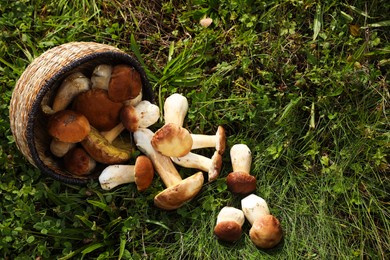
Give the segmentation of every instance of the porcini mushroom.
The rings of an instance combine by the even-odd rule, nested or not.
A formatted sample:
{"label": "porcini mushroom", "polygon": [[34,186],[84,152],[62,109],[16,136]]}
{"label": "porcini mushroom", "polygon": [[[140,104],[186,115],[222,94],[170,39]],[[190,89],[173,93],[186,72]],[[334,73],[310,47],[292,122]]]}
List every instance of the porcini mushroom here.
{"label": "porcini mushroom", "polygon": [[152,162],[147,156],[141,155],[137,157],[134,165],[110,165],[105,168],[101,173],[99,177],[99,182],[103,190],[110,190],[120,185],[128,183],[135,183],[138,191],[143,191],[147,189],[151,184],[154,176],[154,168]]}
{"label": "porcini mushroom", "polygon": [[95,167],[96,166],[96,162],[83,148],[79,147],[73,147],[64,157],[64,163],[65,169],[71,173],[71,174],[79,176],[82,176],[90,174]]}
{"label": "porcini mushroom", "polygon": [[57,91],[52,105],[53,112],[57,112],[66,109],[71,103],[74,98],[79,94],[90,89],[91,82],[87,77],[80,72],[75,72],[64,79]]}
{"label": "porcini mushroom", "polygon": [[153,136],[153,132],[147,128],[140,128],[133,134],[136,145],[144,154],[150,158],[156,171],[163,181],[167,188],[155,196],[154,203],[157,207],[167,210],[172,210],[177,209],[197,195],[201,189],[204,182],[203,172],[199,172],[185,179],[182,179],[170,158],[156,151],[151,144],[151,140]]}
{"label": "porcini mushroom", "polygon": [[245,220],[244,213],[239,209],[232,207],[226,206],[221,209],[218,215],[216,225],[214,229],[214,233],[219,239],[224,241],[231,242],[237,241],[240,237],[242,233],[242,226]]}
{"label": "porcini mushroom", "polygon": [[266,249],[274,247],[282,240],[283,234],[281,226],[279,220],[274,216],[270,214],[266,201],[259,196],[252,194],[241,200],[242,209],[245,216],[248,220],[252,226],[249,233],[250,237],[252,241],[257,247],[261,248]]}
{"label": "porcini mushroom", "polygon": [[57,157],[62,157],[70,150],[74,147],[75,147],[76,143],[63,142],[58,140],[54,138],[53,137],[50,143],[50,151]]}
{"label": "porcini mushroom", "polygon": [[142,84],[141,77],[138,71],[134,68],[128,65],[121,64],[119,65],[115,65],[112,70],[111,76],[108,89],[108,95],[111,100],[115,102],[123,102],[130,99],[136,98],[142,90]]}
{"label": "porcini mushroom", "polygon": [[154,149],[166,156],[175,157],[181,157],[185,155],[190,152],[193,143],[192,138],[188,130],[182,127],[186,114],[188,110],[188,103],[187,98],[180,94],[176,93],[169,96],[166,100],[164,104],[164,117],[165,125],[156,131],[151,141]]}
{"label": "porcini mushroom", "polygon": [[211,147],[215,147],[215,148],[221,155],[224,153],[226,145],[226,136],[224,128],[221,126],[219,126],[215,135],[213,135],[191,134],[192,139],[193,141],[192,150],[195,149]]}
{"label": "porcini mushroom", "polygon": [[135,106],[128,105],[123,107],[120,114],[121,121],[127,130],[134,132],[139,128],[146,128],[152,125],[158,121],[160,115],[160,111],[157,105],[153,104],[146,100],[143,100]]}
{"label": "porcini mushroom", "polygon": [[186,155],[182,157],[171,157],[172,161],[177,164],[183,167],[196,169],[207,172],[208,174],[208,182],[210,182],[216,180],[219,175],[222,165],[222,158],[221,154],[218,153],[216,150],[211,158],[202,155],[196,154],[191,152]]}
{"label": "porcini mushroom", "polygon": [[47,127],[49,135],[58,140],[63,142],[72,143],[76,143],[81,141],[87,136],[90,131],[90,126],[89,122],[85,116],[75,111],[69,110],[62,110],[53,114],[49,119]]}
{"label": "porcini mushroom", "polygon": [[108,96],[107,90],[96,88],[84,92],[76,96],[72,105],[73,110],[77,111],[85,116],[93,127],[100,131],[107,131],[111,129],[117,125],[120,121],[120,112],[122,108],[123,104],[121,103],[113,102]]}
{"label": "porcini mushroom", "polygon": [[229,190],[234,193],[239,194],[247,194],[253,192],[256,188],[256,178],[250,174],[250,170],[252,161],[252,157],[251,152],[248,146],[244,144],[236,144],[231,147],[230,154],[232,164],[233,172],[229,173],[226,179],[227,185]]}
{"label": "porcini mushroom", "polygon": [[108,90],[108,88],[111,76],[112,70],[112,65],[106,64],[100,64],[94,68],[91,78],[92,88],[98,88]]}

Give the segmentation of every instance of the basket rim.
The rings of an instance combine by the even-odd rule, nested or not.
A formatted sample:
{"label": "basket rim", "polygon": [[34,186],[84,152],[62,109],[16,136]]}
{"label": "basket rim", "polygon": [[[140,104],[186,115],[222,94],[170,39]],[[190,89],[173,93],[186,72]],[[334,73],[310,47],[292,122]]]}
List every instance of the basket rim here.
{"label": "basket rim", "polygon": [[102,58],[115,59],[115,64],[123,63],[131,65],[140,73],[142,81],[143,100],[147,100],[155,104],[154,95],[150,83],[146,75],[146,73],[138,61],[130,55],[121,51],[104,51],[100,52],[92,53],[74,60],[55,73],[51,78],[46,81],[37,94],[31,109],[28,114],[28,121],[26,127],[26,132],[28,143],[28,147],[30,151],[32,160],[33,160],[37,168],[41,170],[44,174],[49,176],[59,181],[70,184],[85,184],[96,178],[86,177],[81,176],[75,177],[71,175],[62,175],[56,172],[45,164],[40,157],[34,141],[35,131],[35,115],[38,114],[42,100],[46,94],[56,82],[62,78],[64,74],[68,73],[80,66],[97,58]]}

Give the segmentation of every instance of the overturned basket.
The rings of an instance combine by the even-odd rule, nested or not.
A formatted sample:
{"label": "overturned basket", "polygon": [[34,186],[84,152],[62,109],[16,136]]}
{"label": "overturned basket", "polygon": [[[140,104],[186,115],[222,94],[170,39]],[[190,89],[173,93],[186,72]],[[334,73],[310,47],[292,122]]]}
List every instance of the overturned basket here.
{"label": "overturned basket", "polygon": [[42,111],[41,104],[44,98],[53,95],[59,87],[62,80],[74,72],[79,71],[83,73],[87,76],[91,76],[93,69],[100,64],[109,64],[113,65],[122,64],[127,64],[133,67],[140,73],[142,82],[143,99],[153,102],[153,93],[148,80],[144,71],[136,59],[115,47],[103,44],[88,42],[71,42],[53,48],[45,52],[31,63],[22,74],[15,87],[12,96],[10,106],[10,122],[11,128],[17,147],[30,162],[44,173],[60,181],[75,184],[82,184],[96,178],[100,173],[101,169],[97,168],[93,173],[87,176],[74,176],[67,172],[63,167],[60,160],[51,154],[49,147],[50,145],[50,138],[46,130],[47,118]]}

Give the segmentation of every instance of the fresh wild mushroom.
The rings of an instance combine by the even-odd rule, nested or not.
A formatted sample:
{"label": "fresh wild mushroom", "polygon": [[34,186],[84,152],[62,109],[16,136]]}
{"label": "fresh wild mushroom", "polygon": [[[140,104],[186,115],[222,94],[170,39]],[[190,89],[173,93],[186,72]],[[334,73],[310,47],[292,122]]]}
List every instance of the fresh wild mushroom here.
{"label": "fresh wild mushroom", "polygon": [[247,194],[253,192],[256,188],[256,178],[250,174],[250,170],[252,161],[252,157],[251,152],[248,146],[244,144],[236,144],[231,147],[230,154],[232,164],[233,172],[229,173],[226,179],[227,185],[229,190],[234,193],[239,194]]}
{"label": "fresh wild mushroom", "polygon": [[221,154],[216,150],[211,158],[202,155],[196,154],[191,152],[186,155],[182,157],[171,157],[172,161],[177,164],[183,167],[188,168],[192,168],[207,172],[208,174],[208,182],[216,180],[221,170],[222,164],[222,158]]}
{"label": "fresh wild mushroom", "polygon": [[72,106],[73,110],[77,111],[85,116],[93,127],[100,131],[107,131],[111,129],[117,125],[120,121],[120,112],[124,104],[111,101],[108,96],[107,90],[96,88],[84,92],[76,96],[73,102]]}
{"label": "fresh wild mushroom", "polygon": [[58,140],[54,138],[53,137],[50,143],[50,150],[54,156],[55,155],[57,157],[62,157],[69,151],[74,147],[76,146],[76,143],[63,142]]}
{"label": "fresh wild mushroom", "polygon": [[249,233],[250,237],[252,241],[257,247],[261,248],[266,249],[274,247],[282,240],[283,234],[281,226],[279,220],[275,216],[271,215],[267,204],[264,199],[254,194],[251,194],[241,200],[241,206],[245,216],[252,226]]}
{"label": "fresh wild mushroom", "polygon": [[155,169],[167,188],[155,196],[154,202],[157,207],[167,210],[173,210],[179,208],[185,203],[189,201],[197,195],[201,189],[204,182],[203,172],[199,172],[185,179],[182,179],[170,158],[156,151],[151,144],[151,140],[153,136],[153,132],[147,128],[140,128],[133,134],[136,145],[140,151],[150,158],[153,163]]}
{"label": "fresh wild mushroom", "polygon": [[91,78],[92,88],[98,88],[108,90],[108,88],[111,76],[112,70],[112,65],[106,64],[100,64],[94,68]]}
{"label": "fresh wild mushroom", "polygon": [[117,102],[124,102],[130,99],[134,99],[139,95],[142,90],[142,85],[141,76],[138,71],[134,68],[128,65],[120,64],[121,65],[116,65],[112,68],[111,77],[109,82],[108,91],[108,96],[112,101]]}
{"label": "fresh wild mushroom", "polygon": [[121,111],[120,116],[121,121],[127,130],[131,132],[135,132],[139,128],[145,128],[149,127],[154,124],[158,121],[160,115],[160,111],[158,106],[146,100],[143,100],[135,106],[128,105],[123,107]]}
{"label": "fresh wild mushroom", "polygon": [[191,135],[188,130],[183,127],[183,122],[188,110],[188,100],[183,95],[175,93],[169,96],[166,100],[164,104],[164,117],[165,125],[156,131],[151,141],[152,145],[154,149],[166,156],[175,157],[181,157],[189,153],[191,149],[193,143]]}
{"label": "fresh wild mushroom", "polygon": [[64,79],[62,83],[58,89],[54,98],[52,106],[53,112],[57,112],[66,109],[77,95],[90,89],[91,83],[89,79],[80,72],[75,72]]}
{"label": "fresh wild mushroom", "polygon": [[76,143],[82,141],[89,133],[91,128],[89,122],[85,116],[75,111],[69,110],[62,110],[55,113],[49,118],[47,126],[48,131],[49,135],[58,140],[63,142],[72,143]]}
{"label": "fresh wild mushroom", "polygon": [[64,163],[65,169],[74,175],[81,176],[87,175],[91,173],[96,166],[96,162],[83,148],[79,147],[73,147],[64,157]]}
{"label": "fresh wild mushroom", "polygon": [[138,191],[143,191],[147,189],[151,184],[154,176],[154,168],[152,162],[147,156],[141,155],[137,157],[134,165],[110,165],[105,168],[101,173],[99,177],[99,182],[103,190],[110,190],[120,185],[130,183],[135,183]]}
{"label": "fresh wild mushroom", "polygon": [[219,126],[216,133],[213,135],[193,134],[191,134],[192,139],[193,141],[192,150],[202,148],[215,147],[215,148],[221,155],[224,153],[226,146],[226,136],[224,128],[221,126]]}
{"label": "fresh wild mushroom", "polygon": [[214,233],[219,239],[224,241],[231,242],[237,241],[240,237],[242,233],[242,226],[245,220],[244,213],[239,209],[232,207],[226,206],[222,208],[217,217],[216,225],[214,229]]}

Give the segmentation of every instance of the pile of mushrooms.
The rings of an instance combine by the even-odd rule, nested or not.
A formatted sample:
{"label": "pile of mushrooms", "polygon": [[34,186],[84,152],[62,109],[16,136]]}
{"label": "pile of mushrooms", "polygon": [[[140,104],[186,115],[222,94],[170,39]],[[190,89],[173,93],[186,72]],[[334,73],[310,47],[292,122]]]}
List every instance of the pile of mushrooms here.
{"label": "pile of mushrooms", "polygon": [[[160,119],[160,107],[142,99],[142,84],[140,74],[133,68],[125,64],[116,65],[102,64],[95,67],[90,79],[80,72],[76,72],[65,78],[59,87],[51,103],[42,103],[42,111],[48,115],[47,130],[51,138],[50,149],[52,154],[62,160],[64,167],[70,174],[81,176],[91,174],[98,165],[104,165],[98,179],[102,189],[109,190],[124,184],[135,183],[141,193],[151,185],[156,171],[166,188],[154,197],[155,206],[167,210],[177,209],[195,197],[201,190],[205,182],[215,181],[219,176],[222,165],[222,157],[226,149],[225,129],[219,125],[214,135],[193,134],[183,126],[189,107],[187,98],[179,93],[173,94],[166,98],[163,109],[163,125],[154,132],[150,128]],[[278,244],[283,236],[279,221],[270,213],[266,201],[253,193],[256,189],[256,178],[250,174],[252,155],[248,146],[244,144],[234,144],[229,151],[233,170],[226,178],[227,187],[233,194],[247,196],[241,202],[242,210],[225,205],[218,215],[214,233],[220,240],[231,242],[237,241],[242,233],[242,227],[246,218],[252,226],[249,233],[250,237],[258,248],[271,248]],[[194,174],[183,179],[176,167],[194,168]],[[213,151],[210,158],[195,152],[210,147]],[[139,150],[142,154],[132,159],[135,149]],[[122,134],[125,130],[129,132],[128,136]]]}

